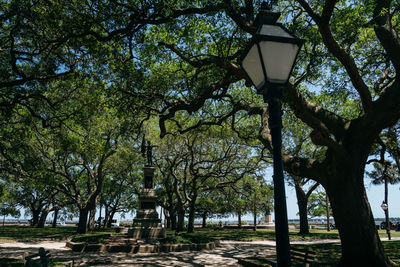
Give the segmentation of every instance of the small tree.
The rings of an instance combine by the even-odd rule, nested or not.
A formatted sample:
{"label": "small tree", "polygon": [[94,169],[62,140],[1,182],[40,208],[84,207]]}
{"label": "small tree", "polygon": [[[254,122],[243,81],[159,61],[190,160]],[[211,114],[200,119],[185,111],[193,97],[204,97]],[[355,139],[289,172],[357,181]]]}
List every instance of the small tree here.
{"label": "small tree", "polygon": [[[328,215],[332,214],[332,211],[329,202],[327,207],[327,196],[325,191],[318,191],[320,192],[312,193],[309,198],[308,212],[309,216],[314,217],[319,217],[323,216],[327,217]],[[329,224],[329,218],[327,221],[328,221]]]}
{"label": "small tree", "polygon": [[10,195],[3,183],[0,183],[0,216],[3,216],[3,227],[5,223],[5,217],[7,216],[18,217],[20,216],[20,212],[18,208],[17,204],[14,200]]}

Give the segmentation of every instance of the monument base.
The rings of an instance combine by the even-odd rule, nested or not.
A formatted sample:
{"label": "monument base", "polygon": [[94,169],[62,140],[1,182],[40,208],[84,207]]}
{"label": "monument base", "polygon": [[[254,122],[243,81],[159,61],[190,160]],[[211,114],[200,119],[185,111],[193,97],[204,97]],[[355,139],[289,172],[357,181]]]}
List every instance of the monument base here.
{"label": "monument base", "polygon": [[136,217],[133,221],[133,227],[128,229],[128,237],[138,239],[152,239],[165,238],[166,235],[165,230],[162,226],[161,221],[156,210],[157,197],[154,191],[154,174],[155,168],[150,165],[143,168],[144,176],[144,187],[139,195],[139,208],[137,212]]}
{"label": "monument base", "polygon": [[158,217],[158,213],[154,210],[139,210],[137,213],[137,217],[133,221],[133,227],[128,229],[128,237],[138,239],[152,239],[165,238],[166,234],[165,230],[162,226],[161,221]]}
{"label": "monument base", "polygon": [[151,226],[149,227],[148,225],[140,226],[133,227],[128,229],[128,234],[126,235],[130,238],[141,239],[156,239],[165,238],[165,229],[161,226],[161,222],[157,227]]}

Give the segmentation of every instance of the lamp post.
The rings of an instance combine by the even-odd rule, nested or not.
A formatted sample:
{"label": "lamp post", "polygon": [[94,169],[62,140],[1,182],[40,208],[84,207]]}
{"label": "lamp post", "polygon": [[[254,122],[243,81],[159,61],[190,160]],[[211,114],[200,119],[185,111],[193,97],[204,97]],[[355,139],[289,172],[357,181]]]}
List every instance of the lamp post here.
{"label": "lamp post", "polygon": [[241,65],[256,88],[258,94],[263,94],[264,102],[268,102],[269,116],[269,125],[272,139],[273,155],[273,170],[275,223],[277,260],[278,266],[290,266],[290,254],[286,200],[284,182],[282,156],[281,152],[282,142],[281,130],[282,126],[281,111],[281,106],[282,90],[288,85],[288,81],[299,51],[304,41],[298,38],[291,33],[281,24],[277,23],[280,13],[271,11],[270,6],[265,2],[263,2],[256,20],[258,30],[251,40],[242,59]]}
{"label": "lamp post", "polygon": [[388,237],[388,240],[391,240],[390,228],[388,212],[388,203],[387,205],[386,201],[383,201],[381,205],[381,207],[385,214],[386,229]]}

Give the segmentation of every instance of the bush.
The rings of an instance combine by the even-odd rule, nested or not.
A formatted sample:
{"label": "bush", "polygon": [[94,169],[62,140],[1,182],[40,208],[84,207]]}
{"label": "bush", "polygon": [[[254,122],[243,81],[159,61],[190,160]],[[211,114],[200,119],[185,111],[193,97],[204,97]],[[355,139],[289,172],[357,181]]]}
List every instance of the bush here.
{"label": "bush", "polygon": [[218,222],[207,222],[206,225],[207,228],[214,228],[218,226]]}
{"label": "bush", "polygon": [[110,234],[87,234],[85,235],[75,236],[70,240],[73,242],[80,242],[97,243],[104,243],[110,236]]}
{"label": "bush", "polygon": [[177,235],[179,236],[169,236],[165,238],[164,238],[162,242],[165,243],[172,244],[187,243],[191,243],[190,240],[186,239],[181,236]]}
{"label": "bush", "polygon": [[214,237],[206,236],[204,234],[198,233],[182,233],[181,236],[186,239],[190,240],[191,243],[199,244],[200,243],[207,243],[215,241]]}
{"label": "bush", "polygon": [[163,243],[176,244],[183,243],[192,244],[207,243],[215,241],[216,240],[212,237],[207,236],[201,233],[177,233],[174,235],[170,235],[162,241]]}

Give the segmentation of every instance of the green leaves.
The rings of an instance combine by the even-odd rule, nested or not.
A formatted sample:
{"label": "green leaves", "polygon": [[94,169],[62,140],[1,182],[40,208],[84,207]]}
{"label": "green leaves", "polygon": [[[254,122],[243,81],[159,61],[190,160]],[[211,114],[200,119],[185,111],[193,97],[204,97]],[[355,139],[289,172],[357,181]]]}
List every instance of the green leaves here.
{"label": "green leaves", "polygon": [[[326,216],[327,212],[326,199],[326,193],[321,191],[320,192],[314,193],[311,194],[308,200],[308,214],[312,217],[317,217]],[[328,209],[331,209],[330,205],[329,205]],[[332,214],[332,211],[330,211],[330,214]]]}

